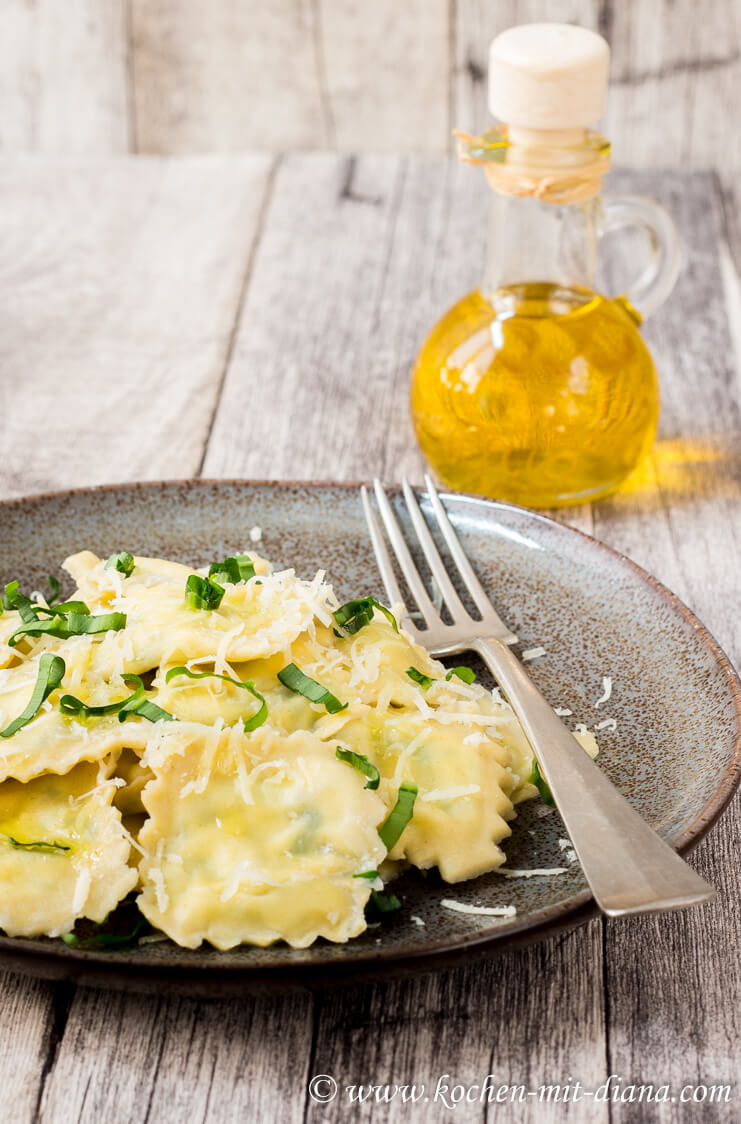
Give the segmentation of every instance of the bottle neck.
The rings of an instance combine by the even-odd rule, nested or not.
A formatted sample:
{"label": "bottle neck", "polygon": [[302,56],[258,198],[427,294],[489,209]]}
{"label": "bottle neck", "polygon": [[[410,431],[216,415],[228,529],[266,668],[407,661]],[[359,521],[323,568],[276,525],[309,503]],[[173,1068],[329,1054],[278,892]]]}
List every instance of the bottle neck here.
{"label": "bottle neck", "polygon": [[530,283],[549,283],[565,289],[593,290],[595,282],[597,231],[597,218],[600,206],[598,196],[582,202],[563,205],[543,202],[536,198],[498,194],[495,190],[491,196],[487,259],[482,288],[483,295],[489,298],[503,288]]}

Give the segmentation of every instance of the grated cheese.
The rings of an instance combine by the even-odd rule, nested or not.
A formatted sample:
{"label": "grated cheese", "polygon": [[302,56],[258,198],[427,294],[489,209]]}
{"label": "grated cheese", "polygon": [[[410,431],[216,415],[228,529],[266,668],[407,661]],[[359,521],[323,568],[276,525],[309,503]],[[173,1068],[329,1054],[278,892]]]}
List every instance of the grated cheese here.
{"label": "grated cheese", "polygon": [[254,543],[260,542],[262,538],[262,530],[259,525],[255,525],[250,529],[249,534],[250,541]]}
{"label": "grated cheese", "polygon": [[453,786],[443,789],[434,789],[427,792],[420,796],[420,801],[437,801],[450,800],[465,796],[472,795],[481,791],[480,786],[476,784],[469,785]]}
{"label": "grated cheese", "polygon": [[547,868],[511,869],[502,868],[496,869],[493,873],[500,875],[506,878],[526,878],[555,875],[560,875],[566,873],[568,868]]}
{"label": "grated cheese", "polygon": [[424,920],[420,917],[416,915],[411,915],[411,920],[419,927],[426,927]]}
{"label": "grated cheese", "polygon": [[448,899],[442,899],[441,906],[452,911],[470,915],[512,917],[516,915],[516,910],[515,906],[493,907],[476,906]]}
{"label": "grated cheese", "polygon": [[612,678],[608,676],[602,676],[602,682],[603,692],[599,699],[595,703],[595,708],[599,708],[603,704],[610,700],[612,693]]}
{"label": "grated cheese", "polygon": [[574,712],[570,709],[565,707],[555,707],[554,712],[557,716],[561,717],[565,717],[572,716]]}
{"label": "grated cheese", "polygon": [[609,730],[613,733],[617,728],[617,722],[613,717],[608,717],[595,725],[595,730],[599,731],[604,730]]}
{"label": "grated cheese", "polygon": [[529,662],[546,655],[546,650],[541,646],[537,646],[530,649],[528,649],[522,652],[521,656],[522,662]]}

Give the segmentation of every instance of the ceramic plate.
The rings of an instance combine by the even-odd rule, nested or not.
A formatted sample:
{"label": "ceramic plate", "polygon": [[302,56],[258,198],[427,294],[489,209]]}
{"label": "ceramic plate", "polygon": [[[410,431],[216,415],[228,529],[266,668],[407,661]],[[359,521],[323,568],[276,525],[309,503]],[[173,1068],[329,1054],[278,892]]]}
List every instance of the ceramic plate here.
{"label": "ceramic plate", "polygon": [[[524,509],[451,494],[443,499],[470,559],[505,620],[520,638],[519,651],[541,645],[547,654],[530,665],[533,676],[552,704],[570,709],[569,725],[615,719],[616,729],[600,729],[601,765],[649,823],[676,848],[684,850],[702,836],[727,802],[739,778],[741,718],[739,681],[725,656],[700,623],[674,596],[631,562],[588,537]],[[561,843],[566,835],[558,814],[531,800],[520,807],[506,851],[510,869],[567,867],[565,874],[510,880],[494,874],[450,887],[433,874],[407,874],[394,887],[404,906],[396,919],[341,947],[320,941],[304,951],[286,947],[184,950],[167,941],[120,953],[71,950],[58,941],[0,938],[0,959],[25,972],[140,988],[168,986],[214,995],[243,986],[270,988],[297,982],[309,985],[332,978],[436,967],[571,926],[594,913],[579,865],[565,861]],[[139,554],[163,556],[199,566],[242,549],[254,524],[264,529],[260,550],[278,566],[292,566],[305,578],[326,567],[339,598],[383,593],[365,529],[357,486],[198,481],[123,486],[54,494],[1,504],[0,579],[40,585],[68,554],[86,547],[103,556],[123,548]],[[443,907],[443,899],[483,906],[515,906],[515,917],[471,916]],[[605,675],[612,679],[612,698],[597,709]]]}

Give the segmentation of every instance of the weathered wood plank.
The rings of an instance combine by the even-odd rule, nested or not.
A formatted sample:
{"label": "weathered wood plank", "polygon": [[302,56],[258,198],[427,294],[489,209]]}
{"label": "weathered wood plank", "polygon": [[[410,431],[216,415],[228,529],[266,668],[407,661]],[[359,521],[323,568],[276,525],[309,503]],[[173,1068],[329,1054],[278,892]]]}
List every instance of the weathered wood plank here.
{"label": "weathered wood plank", "polygon": [[[596,920],[580,931],[496,958],[484,964],[417,979],[373,985],[321,997],[312,1072],[332,1075],[340,1087],[336,1098],[327,1106],[309,1102],[307,1121],[345,1121],[351,1111],[353,1120],[402,1121],[498,1120],[539,1124],[564,1120],[564,1105],[548,1104],[537,1097],[540,1086],[566,1082],[577,1075],[587,1089],[596,1089],[604,1079],[605,1057],[601,980],[602,948],[601,923]],[[347,1086],[394,1085],[424,1085],[423,1095],[416,1103],[404,1102],[399,1094],[384,1104],[384,1094],[370,1096],[360,1104]],[[494,1104],[476,1099],[488,1074],[495,1091],[501,1086],[524,1086],[524,1099]],[[609,1120],[606,1107],[586,1101],[568,1105],[568,1120],[596,1124]],[[456,1085],[480,1087],[469,1104],[461,1103],[451,1111]]]}
{"label": "weathered wood plank", "polygon": [[198,0],[182,0],[175,6],[167,0],[132,0],[131,13],[133,77],[137,151],[169,154],[232,149],[325,147],[332,144],[330,121],[322,81],[317,7],[311,0],[284,0],[269,4],[246,4],[238,0],[216,0],[206,6]]}
{"label": "weathered wood plank", "polygon": [[[3,405],[0,427],[3,456],[0,484],[4,495],[117,480],[189,475],[197,471],[220,385],[269,176],[270,158],[248,155],[228,162],[207,157],[170,164],[160,160],[44,163],[16,160],[0,169],[0,235],[4,249],[0,270],[3,315],[0,327],[0,362],[3,372]],[[59,421],[45,427],[43,440],[29,447],[29,413]]]}
{"label": "weathered wood plank", "polygon": [[52,0],[5,0],[0,21],[0,150],[27,149],[53,153],[106,155],[129,152],[130,143],[127,5],[120,0],[71,0],[61,5]]}
{"label": "weathered wood plank", "polygon": [[304,994],[281,998],[249,998],[214,1004],[172,999],[124,995],[79,988],[72,1006],[61,1046],[45,1087],[40,1117],[42,1124],[151,1121],[220,1124],[277,1119],[292,1124],[302,1121],[311,1028],[311,999]]}
{"label": "weathered wood plank", "polygon": [[443,151],[447,143],[449,34],[448,0],[411,0],[403,5],[387,0],[368,5],[356,0],[279,0],[268,5],[228,0],[217,0],[206,6],[194,0],[173,4],[165,0],[134,0],[132,11],[134,80],[137,146],[140,151],[164,153],[268,147],[272,149],[337,147],[346,151]]}
{"label": "weathered wood plank", "polygon": [[12,1106],[12,1118],[20,1124],[32,1121],[36,1114],[44,1077],[53,1064],[74,991],[71,985],[54,985],[4,973],[0,977],[0,1023],[3,1029],[0,1035],[0,1071],[5,1106]]}
{"label": "weathered wood plank", "polygon": [[[729,333],[722,278],[720,201],[713,176],[699,173],[695,179],[669,174],[633,174],[615,179],[615,187],[651,194],[666,205],[677,220],[687,252],[687,263],[671,300],[645,328],[662,380],[663,407],[658,440],[649,465],[629,489],[594,507],[596,534],[644,565],[678,593],[704,621],[736,663],[741,662],[741,624],[729,607],[738,601],[739,520],[741,516],[741,407],[735,358]],[[738,799],[692,859],[719,891],[716,903],[692,914],[609,924],[606,957],[609,1009],[610,1071],[632,1080],[681,1087],[688,1083],[737,1083],[741,1072],[734,1044],[741,1033],[741,964],[729,951],[740,944],[738,864],[739,803]],[[626,1107],[616,1111],[616,1119],[682,1121],[696,1118],[697,1107],[669,1104],[662,1107]],[[737,1117],[737,1105],[716,1106],[711,1119],[732,1121]]]}

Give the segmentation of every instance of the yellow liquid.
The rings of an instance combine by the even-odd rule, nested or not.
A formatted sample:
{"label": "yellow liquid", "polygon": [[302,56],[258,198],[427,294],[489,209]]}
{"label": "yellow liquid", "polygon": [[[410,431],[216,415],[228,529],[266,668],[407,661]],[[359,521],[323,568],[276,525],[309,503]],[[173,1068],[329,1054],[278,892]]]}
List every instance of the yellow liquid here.
{"label": "yellow liquid", "polygon": [[[412,376],[411,407],[416,433],[427,460],[442,482],[449,487],[534,507],[562,506],[594,499],[616,489],[651,449],[660,412],[658,383],[652,359],[638,329],[638,318],[625,300],[611,300],[583,289],[564,289],[548,283],[529,283],[500,290],[490,302],[477,290],[456,303],[435,326],[419,354]],[[493,304],[507,311],[497,316]]]}

